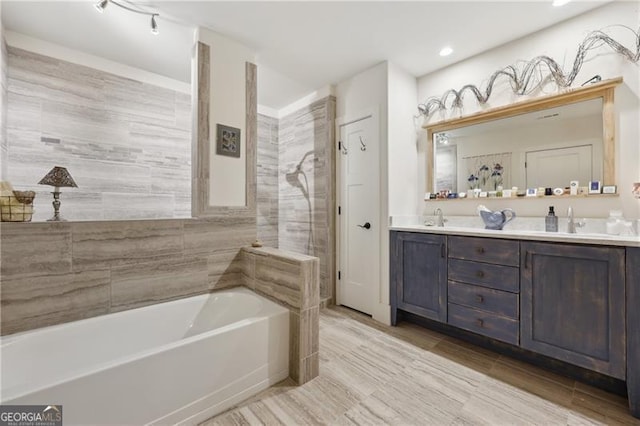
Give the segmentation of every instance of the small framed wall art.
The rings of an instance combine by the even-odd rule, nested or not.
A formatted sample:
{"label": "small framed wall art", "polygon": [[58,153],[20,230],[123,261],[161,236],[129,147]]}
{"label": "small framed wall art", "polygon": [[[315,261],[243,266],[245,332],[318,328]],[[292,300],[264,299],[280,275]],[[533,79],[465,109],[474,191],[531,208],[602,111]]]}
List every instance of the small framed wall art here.
{"label": "small framed wall art", "polygon": [[589,184],[589,194],[600,194],[601,192],[601,182],[599,181],[591,181]]}
{"label": "small framed wall art", "polygon": [[240,157],[241,149],[241,129],[219,124],[217,125],[216,154],[226,156],[238,158]]}

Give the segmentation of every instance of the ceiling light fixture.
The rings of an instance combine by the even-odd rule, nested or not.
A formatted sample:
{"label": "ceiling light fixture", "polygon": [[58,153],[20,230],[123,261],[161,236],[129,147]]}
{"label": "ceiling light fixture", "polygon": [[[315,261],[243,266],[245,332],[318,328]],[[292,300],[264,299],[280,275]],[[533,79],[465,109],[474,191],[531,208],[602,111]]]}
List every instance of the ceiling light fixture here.
{"label": "ceiling light fixture", "polygon": [[95,7],[95,8],[98,12],[103,13],[104,11],[104,10],[108,4],[109,3],[108,0],[101,0],[93,6]]}
{"label": "ceiling light fixture", "polygon": [[159,14],[154,12],[149,12],[137,9],[138,8],[131,7],[120,2],[113,0],[101,0],[93,6],[101,13],[105,11],[104,10],[109,3],[111,3],[121,8],[134,13],[146,15],[151,17],[151,23],[150,21],[151,29],[151,33],[155,35],[159,35],[158,25],[155,17],[159,17]]}
{"label": "ceiling light fixture", "polygon": [[439,55],[444,57],[445,56],[449,56],[452,52],[453,54],[453,50],[451,47],[447,46],[446,45],[439,53]]}
{"label": "ceiling light fixture", "polygon": [[157,23],[155,18],[157,15],[158,14],[153,14],[151,17],[151,33],[155,35],[158,35],[159,33]]}
{"label": "ceiling light fixture", "polygon": [[555,7],[559,7],[564,5],[570,2],[572,0],[553,0],[552,5]]}

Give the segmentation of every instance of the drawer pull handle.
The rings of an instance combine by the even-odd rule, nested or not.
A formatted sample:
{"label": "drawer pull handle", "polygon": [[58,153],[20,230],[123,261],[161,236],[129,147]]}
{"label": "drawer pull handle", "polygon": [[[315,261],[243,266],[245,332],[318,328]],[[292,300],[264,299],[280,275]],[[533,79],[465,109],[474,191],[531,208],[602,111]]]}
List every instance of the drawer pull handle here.
{"label": "drawer pull handle", "polygon": [[484,326],[483,320],[481,319],[476,319],[476,325],[481,328]]}
{"label": "drawer pull handle", "polygon": [[476,295],[476,301],[479,303],[483,303],[484,301],[484,299],[482,295]]}
{"label": "drawer pull handle", "polygon": [[484,247],[479,247],[478,246],[477,251],[480,254],[484,254],[485,252],[485,251]]}
{"label": "drawer pull handle", "polygon": [[484,271],[480,271],[482,270],[476,272],[476,276],[479,278],[483,278],[485,275]]}

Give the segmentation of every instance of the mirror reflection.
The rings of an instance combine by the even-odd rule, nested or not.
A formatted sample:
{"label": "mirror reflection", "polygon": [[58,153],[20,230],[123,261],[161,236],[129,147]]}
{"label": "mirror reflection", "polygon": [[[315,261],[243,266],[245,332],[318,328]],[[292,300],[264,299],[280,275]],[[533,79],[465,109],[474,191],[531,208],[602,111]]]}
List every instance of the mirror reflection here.
{"label": "mirror reflection", "polygon": [[497,191],[517,187],[522,190],[529,188],[567,188],[571,181],[579,181],[581,186],[586,186],[589,181],[603,181],[603,138],[602,97],[589,100],[445,131],[433,134],[434,154],[435,191],[468,192],[477,189],[484,191]]}

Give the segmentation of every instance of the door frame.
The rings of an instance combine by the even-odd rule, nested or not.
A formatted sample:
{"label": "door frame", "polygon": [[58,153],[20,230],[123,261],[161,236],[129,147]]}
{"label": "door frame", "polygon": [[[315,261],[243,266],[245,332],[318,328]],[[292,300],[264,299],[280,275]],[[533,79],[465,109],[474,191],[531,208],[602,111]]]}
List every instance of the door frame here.
{"label": "door frame", "polygon": [[[374,131],[375,131],[378,138],[378,146],[379,162],[382,162],[381,136],[378,107],[371,107],[358,111],[357,113],[345,115],[336,119],[336,146],[335,153],[336,175],[336,202],[334,214],[336,219],[336,227],[335,236],[336,240],[335,261],[336,268],[334,272],[336,285],[335,295],[336,295],[335,303],[341,306],[341,293],[339,289],[341,285],[341,280],[338,273],[342,268],[341,256],[342,254],[342,242],[341,237],[342,219],[338,211],[342,204],[343,181],[342,172],[342,155],[340,150],[337,145],[341,140],[341,127],[360,121],[371,118]],[[380,206],[375,211],[376,219],[380,225],[377,236],[378,245],[377,250],[380,257],[381,255],[382,232],[387,230],[387,227],[382,223]],[[374,312],[379,301],[379,297],[381,283],[380,278],[375,289],[376,294],[372,295],[373,304],[372,309]],[[378,188],[381,190],[382,180],[382,173],[379,174]],[[383,262],[380,258],[378,273],[380,277],[382,272],[380,266]]]}

